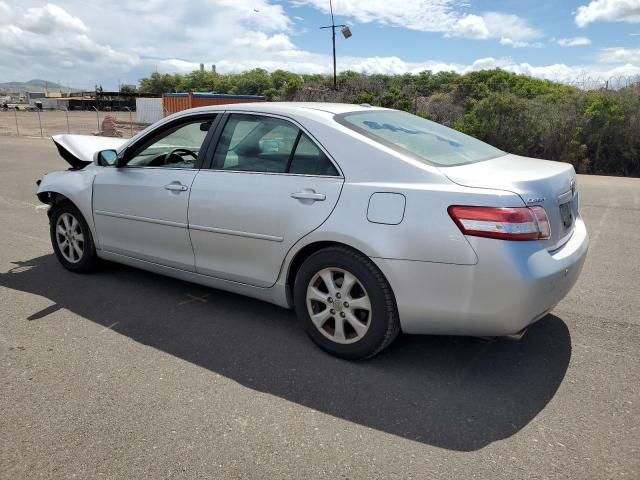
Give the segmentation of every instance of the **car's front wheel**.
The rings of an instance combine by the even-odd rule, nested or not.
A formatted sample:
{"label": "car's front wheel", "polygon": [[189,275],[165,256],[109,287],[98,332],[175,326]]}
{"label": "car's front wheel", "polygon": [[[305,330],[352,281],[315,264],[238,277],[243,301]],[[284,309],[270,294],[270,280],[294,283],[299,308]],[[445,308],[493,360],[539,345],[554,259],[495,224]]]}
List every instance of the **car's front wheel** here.
{"label": "car's front wheel", "polygon": [[356,251],[339,246],[319,250],[306,259],[297,273],[294,288],[294,301],[297,315],[303,323],[311,339],[324,350],[336,356],[348,359],[359,359],[371,357],[381,351],[392,342],[399,332],[399,320],[392,290],[384,276],[371,260]]}
{"label": "car's front wheel", "polygon": [[54,206],[50,219],[50,235],[53,248],[56,255],[61,264],[70,271],[82,273],[93,270],[97,262],[97,258],[91,232],[85,220],[80,212],[73,204],[65,201]]}

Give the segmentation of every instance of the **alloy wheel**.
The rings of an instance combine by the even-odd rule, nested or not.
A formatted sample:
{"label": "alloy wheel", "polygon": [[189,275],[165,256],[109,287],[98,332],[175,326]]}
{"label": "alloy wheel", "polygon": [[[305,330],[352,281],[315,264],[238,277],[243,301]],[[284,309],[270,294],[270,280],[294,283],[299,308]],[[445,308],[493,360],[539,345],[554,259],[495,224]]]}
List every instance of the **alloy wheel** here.
{"label": "alloy wheel", "polygon": [[334,342],[342,344],[349,344],[359,341],[367,332],[371,324],[372,310],[370,298],[365,288],[355,275],[341,268],[324,268],[316,273],[312,278],[308,286],[306,296],[306,302],[309,315],[314,325],[321,334]]}
{"label": "alloy wheel", "polygon": [[57,220],[55,232],[57,245],[61,253],[66,260],[71,263],[78,263],[83,257],[85,242],[80,223],[72,214],[65,212],[60,215]]}

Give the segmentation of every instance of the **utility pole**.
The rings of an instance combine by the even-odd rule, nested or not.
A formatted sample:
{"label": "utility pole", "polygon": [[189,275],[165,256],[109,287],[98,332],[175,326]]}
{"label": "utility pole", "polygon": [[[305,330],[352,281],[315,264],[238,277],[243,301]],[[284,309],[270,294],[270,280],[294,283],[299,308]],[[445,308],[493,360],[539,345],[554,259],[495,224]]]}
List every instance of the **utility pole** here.
{"label": "utility pole", "polygon": [[336,57],[336,28],[341,28],[343,35],[346,39],[352,35],[350,30],[348,26],[343,24],[335,24],[334,16],[332,6],[332,0],[329,0],[332,23],[331,25],[320,27],[320,29],[325,29],[332,28],[332,41],[333,63],[333,86],[334,90],[337,89]]}

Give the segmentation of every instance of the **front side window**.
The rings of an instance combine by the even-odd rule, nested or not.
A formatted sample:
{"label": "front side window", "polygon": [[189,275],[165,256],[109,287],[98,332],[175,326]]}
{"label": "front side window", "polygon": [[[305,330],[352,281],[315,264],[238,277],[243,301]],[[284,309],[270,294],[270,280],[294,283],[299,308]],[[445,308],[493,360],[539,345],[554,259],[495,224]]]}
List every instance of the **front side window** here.
{"label": "front side window", "polygon": [[368,137],[379,143],[415,158],[426,163],[438,166],[453,166],[474,163],[505,155],[501,150],[474,138],[426,119],[404,112],[392,110],[370,110],[336,115],[334,119],[343,125]]}
{"label": "front side window", "polygon": [[288,121],[272,117],[242,114],[231,114],[225,126],[215,152],[213,165],[215,169],[236,171],[322,175],[338,175],[338,171],[326,155],[296,126]]}
{"label": "front side window", "polygon": [[169,129],[143,146],[127,161],[127,166],[136,167],[194,168],[197,159],[213,120],[203,118],[186,123],[182,123]]}

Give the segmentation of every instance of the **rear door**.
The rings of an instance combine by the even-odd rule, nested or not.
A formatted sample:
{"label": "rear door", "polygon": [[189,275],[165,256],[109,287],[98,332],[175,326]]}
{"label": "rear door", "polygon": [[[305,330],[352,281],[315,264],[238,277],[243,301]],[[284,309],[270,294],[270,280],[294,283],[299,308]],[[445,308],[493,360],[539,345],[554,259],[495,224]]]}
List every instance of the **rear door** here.
{"label": "rear door", "polygon": [[322,224],[330,214],[338,200],[344,180],[336,165],[311,136],[290,119],[268,115],[232,113],[225,116],[211,165],[198,173],[192,185],[189,212],[189,227],[196,260],[196,272],[261,287],[274,285],[284,258],[295,242]]}
{"label": "rear door", "polygon": [[94,181],[93,199],[94,219],[101,248],[106,251],[179,269],[195,271],[195,263],[188,230],[188,208],[191,186],[203,158],[215,117],[198,115],[184,118],[160,127],[130,147],[125,154],[124,165],[101,167]]}

